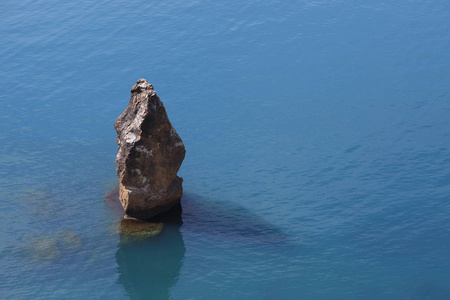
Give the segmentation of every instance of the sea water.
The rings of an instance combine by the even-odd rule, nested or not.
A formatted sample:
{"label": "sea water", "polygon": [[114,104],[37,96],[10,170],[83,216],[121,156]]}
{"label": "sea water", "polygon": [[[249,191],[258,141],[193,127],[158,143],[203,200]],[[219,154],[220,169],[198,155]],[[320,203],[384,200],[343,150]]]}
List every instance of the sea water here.
{"label": "sea water", "polygon": [[[0,299],[450,299],[450,6],[448,1],[399,0],[395,1],[320,0],[280,1],[275,0],[223,1],[192,0],[180,1],[107,1],[3,0],[0,4],[0,196]],[[117,148],[113,123],[128,104],[130,87],[141,77],[153,84],[188,151],[179,173],[184,178],[183,225],[166,225],[158,236],[138,241],[126,241],[117,233],[121,214],[104,202],[104,197],[117,183],[114,161]]]}

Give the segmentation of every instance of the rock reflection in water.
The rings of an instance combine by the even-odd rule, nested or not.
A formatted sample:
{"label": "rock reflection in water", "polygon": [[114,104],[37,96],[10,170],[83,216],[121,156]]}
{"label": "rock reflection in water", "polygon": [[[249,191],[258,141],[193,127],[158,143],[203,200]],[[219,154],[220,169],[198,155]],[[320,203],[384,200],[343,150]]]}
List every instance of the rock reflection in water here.
{"label": "rock reflection in water", "polygon": [[125,234],[121,234],[119,246],[115,256],[118,267],[119,276],[118,281],[124,288],[131,299],[169,299],[170,290],[176,283],[181,268],[185,253],[185,246],[179,229],[179,225],[166,223],[162,228],[161,232],[153,236],[144,238],[131,238]]}

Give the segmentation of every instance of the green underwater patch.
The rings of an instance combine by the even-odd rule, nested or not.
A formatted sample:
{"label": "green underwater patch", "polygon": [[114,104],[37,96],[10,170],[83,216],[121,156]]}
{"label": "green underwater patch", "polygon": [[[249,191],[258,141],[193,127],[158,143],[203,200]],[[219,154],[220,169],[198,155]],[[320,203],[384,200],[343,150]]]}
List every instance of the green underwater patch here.
{"label": "green underwater patch", "polygon": [[163,228],[163,223],[152,223],[134,219],[124,219],[120,222],[119,229],[119,234],[123,237],[138,239],[153,237],[159,234]]}

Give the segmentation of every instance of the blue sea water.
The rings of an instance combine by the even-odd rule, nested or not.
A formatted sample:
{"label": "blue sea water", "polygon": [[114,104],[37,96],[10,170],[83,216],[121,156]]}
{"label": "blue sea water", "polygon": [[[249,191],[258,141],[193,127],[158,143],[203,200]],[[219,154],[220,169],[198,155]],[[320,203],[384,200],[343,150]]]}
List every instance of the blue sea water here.
{"label": "blue sea water", "polygon": [[[0,209],[0,299],[450,299],[450,6],[448,1],[399,0],[395,1],[319,0],[288,1],[266,0],[106,1],[4,0],[0,2]],[[105,203],[104,197],[117,183],[114,161],[117,148],[113,123],[128,104],[130,87],[142,76],[152,83],[164,103],[172,123],[185,143],[187,154],[179,174],[184,178],[183,226],[166,225],[159,236],[141,241],[125,242],[118,234],[120,215]]]}

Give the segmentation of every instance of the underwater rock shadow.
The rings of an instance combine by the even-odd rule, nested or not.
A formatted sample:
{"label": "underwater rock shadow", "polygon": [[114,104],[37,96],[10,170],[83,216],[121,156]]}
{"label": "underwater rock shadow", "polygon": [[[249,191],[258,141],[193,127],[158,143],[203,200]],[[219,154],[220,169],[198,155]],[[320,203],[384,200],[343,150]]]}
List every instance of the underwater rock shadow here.
{"label": "underwater rock shadow", "polygon": [[246,242],[270,244],[280,245],[281,244],[289,244],[289,240],[284,232],[271,223],[247,209],[234,203],[214,202],[191,193],[185,193],[182,199],[182,208],[183,230],[197,232],[226,237],[230,239],[239,240]]}

